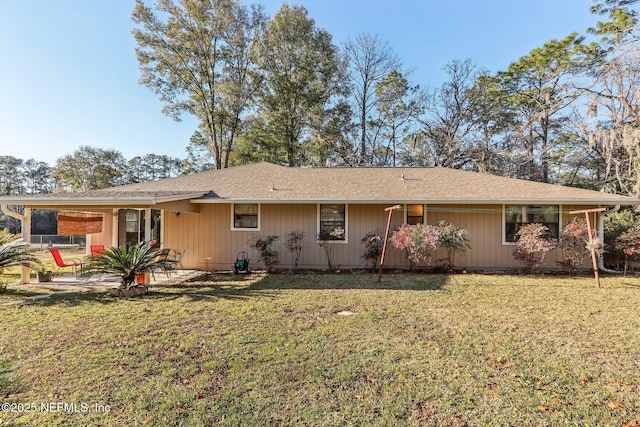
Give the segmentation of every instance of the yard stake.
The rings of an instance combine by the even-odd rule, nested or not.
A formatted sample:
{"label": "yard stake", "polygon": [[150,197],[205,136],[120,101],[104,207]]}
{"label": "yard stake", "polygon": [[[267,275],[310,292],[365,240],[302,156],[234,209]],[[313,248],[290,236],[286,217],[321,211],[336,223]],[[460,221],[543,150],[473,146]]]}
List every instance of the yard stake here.
{"label": "yard stake", "polygon": [[589,214],[593,212],[594,214],[600,212],[604,212],[608,209],[604,208],[596,208],[592,209],[573,211],[568,212],[571,214],[577,214],[584,213],[585,215],[589,237],[589,247],[591,255],[594,272],[595,280],[598,288],[601,288],[599,277],[599,273],[598,269],[595,249],[593,245],[593,235],[591,227],[590,218]]}
{"label": "yard stake", "polygon": [[385,211],[389,212],[388,217],[383,246],[380,263],[379,273],[378,278],[378,282],[380,282],[383,269],[384,261],[385,256],[388,237],[393,211],[402,207],[399,205],[395,205],[390,207],[385,208]]}

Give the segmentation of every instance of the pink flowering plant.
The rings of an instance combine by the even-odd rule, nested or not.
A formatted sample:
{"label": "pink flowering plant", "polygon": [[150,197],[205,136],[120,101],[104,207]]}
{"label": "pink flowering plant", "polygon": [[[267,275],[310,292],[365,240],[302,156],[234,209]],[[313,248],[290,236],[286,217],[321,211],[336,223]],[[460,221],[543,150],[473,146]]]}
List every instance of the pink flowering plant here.
{"label": "pink flowering plant", "polygon": [[582,267],[585,257],[588,253],[587,242],[589,239],[589,231],[586,221],[582,218],[575,217],[564,226],[561,234],[560,247],[563,253],[563,261],[560,263],[574,273]]}
{"label": "pink flowering plant", "polygon": [[520,262],[525,266],[526,271],[530,274],[535,266],[541,265],[547,252],[557,247],[558,245],[557,239],[550,237],[550,233],[548,227],[542,224],[536,223],[532,223],[521,227],[516,234],[517,241],[516,244],[516,249],[513,253],[514,258]]}
{"label": "pink flowering plant", "polygon": [[414,264],[424,261],[428,264],[431,260],[431,253],[437,248],[439,243],[440,233],[437,226],[420,224],[411,225],[405,224],[392,234],[390,241],[395,248],[405,252],[405,254],[410,264],[410,269],[412,269]]}
{"label": "pink flowering plant", "polygon": [[614,242],[614,249],[621,251],[625,254],[625,270],[626,272],[629,258],[636,261],[640,258],[640,223],[634,223],[631,227],[617,237]]}
{"label": "pink flowering plant", "polygon": [[457,254],[464,255],[467,249],[470,249],[470,239],[468,230],[442,220],[438,223],[439,239],[439,246],[443,248],[447,251],[446,266],[449,271],[453,271],[455,255]]}

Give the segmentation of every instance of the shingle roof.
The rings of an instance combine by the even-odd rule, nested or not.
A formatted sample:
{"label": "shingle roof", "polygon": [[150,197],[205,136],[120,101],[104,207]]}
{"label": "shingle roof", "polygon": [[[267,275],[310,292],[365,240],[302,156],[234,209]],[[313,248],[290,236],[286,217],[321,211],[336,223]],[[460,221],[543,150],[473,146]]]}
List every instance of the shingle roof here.
{"label": "shingle roof", "polygon": [[[189,199],[202,203],[240,201],[283,203],[313,203],[325,201],[372,203],[400,203],[404,202],[476,204],[483,203],[539,203],[590,204],[640,204],[640,199],[588,190],[541,183],[446,168],[412,168],[408,167],[388,168],[290,168],[264,162],[254,164],[101,190],[67,196],[71,198],[125,199],[143,196],[158,200],[162,198]],[[51,195],[50,198],[65,198],[61,195]]]}

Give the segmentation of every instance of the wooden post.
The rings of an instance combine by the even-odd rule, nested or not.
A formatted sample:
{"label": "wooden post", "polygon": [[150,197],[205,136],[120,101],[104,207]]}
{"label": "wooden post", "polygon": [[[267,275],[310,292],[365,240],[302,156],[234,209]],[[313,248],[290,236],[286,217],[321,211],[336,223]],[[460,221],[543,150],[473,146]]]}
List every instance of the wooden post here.
{"label": "wooden post", "polygon": [[381,256],[378,280],[380,283],[382,274],[387,243],[388,237],[393,211],[402,207],[399,205],[395,205],[390,207],[385,208],[385,211],[389,213],[388,215],[388,219],[383,243],[383,247]]}
{"label": "wooden post", "polygon": [[604,212],[608,209],[604,208],[595,208],[593,209],[582,210],[574,211],[570,211],[569,214],[577,214],[584,213],[586,219],[588,230],[589,241],[589,245],[592,261],[594,271],[594,275],[597,286],[601,288],[599,277],[599,273],[598,269],[595,249],[593,245],[593,235],[591,227],[590,218],[589,213],[595,213]]}

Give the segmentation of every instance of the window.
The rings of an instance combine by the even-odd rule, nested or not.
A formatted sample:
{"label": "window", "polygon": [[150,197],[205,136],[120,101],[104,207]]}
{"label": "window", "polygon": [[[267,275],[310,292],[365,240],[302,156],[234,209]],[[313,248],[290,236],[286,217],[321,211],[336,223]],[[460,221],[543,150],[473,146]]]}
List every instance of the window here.
{"label": "window", "polygon": [[406,223],[410,225],[420,224],[424,224],[424,206],[420,204],[410,204],[406,206]]}
{"label": "window", "polygon": [[505,242],[516,242],[516,234],[521,227],[528,224],[536,223],[540,223],[548,227],[551,237],[559,238],[560,210],[558,205],[541,205],[537,206],[529,205],[505,205]]}
{"label": "window", "polygon": [[321,204],[319,207],[319,240],[346,241],[346,205],[342,204]]}
{"label": "window", "polygon": [[259,229],[259,204],[232,204],[233,220],[232,229],[237,230],[250,229],[255,230]]}

